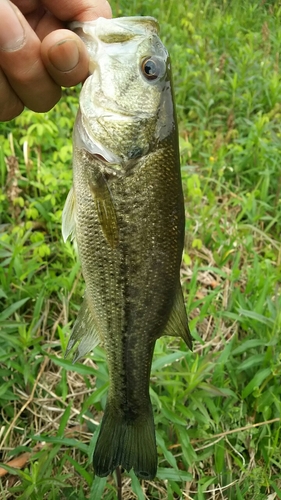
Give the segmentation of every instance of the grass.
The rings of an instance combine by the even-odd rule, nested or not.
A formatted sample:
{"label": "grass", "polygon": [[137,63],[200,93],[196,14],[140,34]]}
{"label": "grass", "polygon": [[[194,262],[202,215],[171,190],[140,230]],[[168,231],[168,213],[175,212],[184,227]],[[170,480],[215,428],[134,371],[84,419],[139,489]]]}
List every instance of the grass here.
{"label": "grass", "polygon": [[[188,352],[179,339],[160,339],[156,345],[151,378],[151,396],[155,412],[159,465],[156,481],[139,482],[133,473],[123,475],[123,499],[272,500],[281,499],[281,385],[281,300],[280,293],[281,271],[281,202],[280,144],[281,88],[279,61],[281,8],[276,1],[172,1],[133,0],[129,5],[122,0],[113,7],[115,15],[153,15],[160,20],[162,38],[172,54],[176,98],[178,109],[183,182],[186,202],[186,245],[182,268],[182,278],[194,344],[194,353]],[[99,348],[83,362],[74,365],[63,357],[72,323],[77,314],[83,291],[83,281],[71,244],[63,244],[61,236],[61,212],[71,181],[71,131],[77,107],[77,91],[70,88],[52,112],[40,115],[27,111],[12,122],[0,124],[0,439],[0,461],[10,465],[1,470],[0,499],[74,499],[117,499],[117,478],[100,479],[94,477],[91,460],[108,388],[108,374],[103,350]]]}

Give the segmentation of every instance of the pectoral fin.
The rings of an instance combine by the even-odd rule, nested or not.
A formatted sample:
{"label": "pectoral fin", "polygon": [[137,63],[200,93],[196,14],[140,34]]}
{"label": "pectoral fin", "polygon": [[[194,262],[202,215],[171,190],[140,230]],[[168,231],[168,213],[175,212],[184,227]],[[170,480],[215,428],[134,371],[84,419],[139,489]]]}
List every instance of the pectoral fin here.
{"label": "pectoral fin", "polygon": [[189,348],[192,349],[192,339],[189,328],[188,323],[181,285],[179,281],[173,307],[168,321],[165,329],[163,335],[180,336],[184,341]]}
{"label": "pectoral fin", "polygon": [[62,233],[64,241],[65,243],[70,236],[72,241],[73,240],[75,236],[75,209],[76,211],[75,202],[75,197],[73,188],[72,187],[68,194],[64,207],[62,214]]}
{"label": "pectoral fin", "polygon": [[74,355],[73,362],[75,362],[92,350],[99,344],[100,340],[96,327],[94,318],[88,306],[87,297],[85,296],[73,328],[67,347],[65,356],[67,356],[75,344],[79,341],[79,345],[78,345]]}
{"label": "pectoral fin", "polygon": [[89,182],[90,189],[94,200],[100,224],[104,235],[107,241],[112,248],[114,248],[117,246],[119,237],[118,230],[118,225],[116,213],[111,194],[109,188],[105,179],[101,174],[97,179],[93,180],[92,178]]}

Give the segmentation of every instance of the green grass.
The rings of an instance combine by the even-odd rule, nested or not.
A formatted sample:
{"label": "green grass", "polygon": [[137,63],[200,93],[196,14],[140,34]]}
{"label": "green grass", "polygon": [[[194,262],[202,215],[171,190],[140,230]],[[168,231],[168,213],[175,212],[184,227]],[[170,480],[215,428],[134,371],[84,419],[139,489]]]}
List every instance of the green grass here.
{"label": "green grass", "polygon": [[[281,298],[280,293],[281,271],[281,167],[281,80],[280,76],[281,8],[276,1],[171,1],[134,0],[129,4],[121,0],[113,8],[116,15],[153,15],[160,20],[162,38],[171,52],[178,110],[183,181],[186,204],[186,245],[182,269],[182,277],[195,351],[190,353],[179,339],[160,339],[156,345],[151,378],[151,396],[154,407],[159,461],[158,477],[152,482],[139,482],[132,473],[123,476],[123,499],[266,500],[281,499],[281,384]],[[63,243],[61,236],[61,213],[71,182],[71,135],[79,91],[71,89],[51,112],[40,115],[27,111],[12,122],[0,125],[0,460],[6,463],[28,451],[30,459],[21,470],[11,468],[0,484],[0,499],[74,499],[117,499],[116,479],[95,479],[91,461],[108,386],[108,373],[103,350],[99,347],[87,360],[74,365],[63,357],[72,323],[79,309],[84,285],[72,245]]]}

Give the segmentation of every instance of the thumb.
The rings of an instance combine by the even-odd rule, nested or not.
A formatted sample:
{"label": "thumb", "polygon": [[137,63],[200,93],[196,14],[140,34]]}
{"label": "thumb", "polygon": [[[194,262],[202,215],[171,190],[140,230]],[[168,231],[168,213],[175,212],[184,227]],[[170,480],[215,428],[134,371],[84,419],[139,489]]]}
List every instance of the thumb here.
{"label": "thumb", "polygon": [[41,46],[41,57],[45,67],[55,82],[60,86],[64,86],[69,87],[77,84],[84,80],[88,76],[89,66],[89,57],[85,46],[81,39],[74,33],[69,30],[61,29],[49,33],[43,40]]}

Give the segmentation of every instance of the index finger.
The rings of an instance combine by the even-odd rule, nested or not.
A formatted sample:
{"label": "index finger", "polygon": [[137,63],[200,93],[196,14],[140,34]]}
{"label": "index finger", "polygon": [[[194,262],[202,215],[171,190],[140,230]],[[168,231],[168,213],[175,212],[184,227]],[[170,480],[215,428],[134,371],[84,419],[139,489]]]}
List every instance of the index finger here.
{"label": "index finger", "polygon": [[0,14],[1,22],[0,39],[1,43],[0,56],[1,78],[0,111],[1,119],[9,119],[11,115],[9,115],[6,102],[10,100],[9,108],[11,108],[11,102],[17,103],[18,110],[20,101],[34,111],[45,111],[52,108],[60,98],[61,90],[59,85],[54,82],[44,66],[41,57],[41,43],[35,32],[33,31],[25,18],[13,3],[0,0]]}
{"label": "index finger", "polygon": [[95,19],[98,17],[112,18],[112,13],[111,8],[107,0],[46,0],[42,0],[43,5],[55,16],[62,21],[90,21]]}

